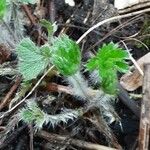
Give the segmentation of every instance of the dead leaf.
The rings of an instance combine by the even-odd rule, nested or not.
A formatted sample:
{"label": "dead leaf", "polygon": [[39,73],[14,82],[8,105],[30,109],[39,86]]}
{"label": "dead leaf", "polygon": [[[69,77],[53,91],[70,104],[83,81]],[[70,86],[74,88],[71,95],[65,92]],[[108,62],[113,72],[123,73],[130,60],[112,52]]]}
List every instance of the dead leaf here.
{"label": "dead leaf", "polygon": [[[142,86],[143,82],[143,78],[141,74],[139,72],[134,66],[131,70],[130,68],[130,71],[122,76],[120,80],[120,84],[124,87],[123,88],[129,91],[133,91],[137,89],[138,87]],[[147,53],[147,54],[140,58],[137,62],[137,63],[142,70],[143,70],[144,63],[150,63],[150,53]]]}

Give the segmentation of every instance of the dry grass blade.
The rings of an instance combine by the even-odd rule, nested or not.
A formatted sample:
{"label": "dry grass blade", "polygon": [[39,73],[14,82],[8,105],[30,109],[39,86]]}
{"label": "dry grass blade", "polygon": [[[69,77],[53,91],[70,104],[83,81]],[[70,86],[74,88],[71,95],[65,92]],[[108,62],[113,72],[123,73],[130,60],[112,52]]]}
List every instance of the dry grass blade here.
{"label": "dry grass blade", "polygon": [[150,8],[148,8],[143,10],[142,10],[130,13],[122,15],[112,17],[107,19],[100,22],[99,22],[90,28],[88,29],[90,30],[88,30],[78,39],[76,43],[80,43],[90,32],[97,28],[106,23],[109,23],[120,19],[129,17],[133,16],[147,12],[150,12]]}

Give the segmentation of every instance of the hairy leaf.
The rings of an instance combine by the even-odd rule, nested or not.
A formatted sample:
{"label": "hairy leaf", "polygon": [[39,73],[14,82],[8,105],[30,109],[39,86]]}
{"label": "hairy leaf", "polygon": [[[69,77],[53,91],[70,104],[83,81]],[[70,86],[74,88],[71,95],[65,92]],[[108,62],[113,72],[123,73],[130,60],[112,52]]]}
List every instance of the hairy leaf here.
{"label": "hairy leaf", "polygon": [[52,115],[47,114],[40,109],[35,101],[32,101],[27,103],[27,107],[24,108],[20,110],[19,114],[18,115],[20,119],[21,120],[22,120],[27,123],[34,123],[36,128],[39,129],[41,129],[44,124],[48,124],[49,122],[54,128],[58,123],[62,122],[67,123],[69,119],[73,120],[75,118],[79,115],[79,112],[74,110],[65,110],[61,113],[60,114]]}
{"label": "hairy leaf", "polygon": [[55,39],[52,47],[53,53],[52,57],[53,63],[57,68],[63,75],[69,76],[77,72],[77,70],[79,70],[80,63],[81,59],[81,55],[79,46],[72,40],[67,37],[69,36],[63,35]]}
{"label": "hairy leaf", "polygon": [[122,49],[118,47],[118,45],[111,42],[111,43],[107,44],[109,45],[104,44],[98,51],[97,55],[89,60],[86,66],[87,66],[88,70],[92,70],[96,69],[99,71],[99,75],[102,81],[102,87],[104,90],[106,92],[110,94],[115,94],[117,90],[116,85],[117,87],[117,71],[121,72],[125,72],[128,70],[128,66],[126,62],[125,61],[128,57],[128,53]]}
{"label": "hairy leaf", "polygon": [[35,78],[46,68],[50,61],[51,52],[49,47],[46,45],[45,45],[40,48],[35,45],[29,38],[24,38],[17,47],[16,49],[18,54],[19,60],[19,70],[21,74],[22,74],[25,81],[30,80]]}

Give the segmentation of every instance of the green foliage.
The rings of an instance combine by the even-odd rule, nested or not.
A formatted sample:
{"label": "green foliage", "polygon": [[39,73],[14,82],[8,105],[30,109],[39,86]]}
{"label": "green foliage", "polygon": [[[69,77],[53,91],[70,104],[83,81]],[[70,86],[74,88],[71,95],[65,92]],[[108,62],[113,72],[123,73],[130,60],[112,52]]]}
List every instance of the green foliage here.
{"label": "green foliage", "polygon": [[6,11],[6,0],[0,0],[0,19],[2,19]]}
{"label": "green foliage", "polygon": [[44,116],[44,112],[39,108],[35,102],[30,102],[29,104],[28,102],[27,108],[22,108],[24,109],[20,110],[19,116],[20,120],[22,120],[27,123],[33,123],[33,122],[40,127],[42,127],[42,125],[43,125],[45,121]]}
{"label": "green foliage", "polygon": [[47,114],[40,109],[35,101],[32,101],[27,103],[27,107],[20,110],[19,114],[18,115],[20,119],[29,124],[34,123],[34,124],[37,129],[41,129],[44,124],[48,124],[49,122],[54,128],[58,123],[62,122],[67,123],[69,119],[73,120],[75,118],[79,115],[80,111],[79,112],[74,110],[64,110],[61,114],[51,115]]}
{"label": "green foliage", "polygon": [[117,71],[121,72],[125,72],[128,70],[128,66],[126,62],[125,61],[128,57],[128,53],[122,49],[117,46],[119,45],[112,43],[107,44],[109,45],[104,44],[98,51],[97,55],[89,60],[86,66],[87,66],[88,70],[92,70],[96,69],[99,71],[99,75],[102,81],[102,87],[105,92],[111,94],[115,94],[117,90],[116,85],[117,87]]}
{"label": "green foliage", "polygon": [[51,23],[48,21],[44,19],[43,18],[40,22],[41,25],[47,29],[48,33],[48,38],[50,39],[52,37],[54,30],[54,29]]}
{"label": "green foliage", "polygon": [[30,80],[35,78],[46,68],[50,61],[51,54],[50,47],[49,49],[48,45],[45,45],[40,48],[35,45],[29,38],[24,38],[19,44],[16,48],[19,59],[19,70],[21,74],[22,74],[25,81]]}
{"label": "green foliage", "polygon": [[69,36],[63,35],[54,40],[52,48],[53,52],[52,59],[54,65],[56,66],[60,73],[61,73],[66,76],[68,76],[72,75],[77,72],[78,69],[79,71],[79,68],[81,60],[81,55],[79,46],[72,40],[67,37]]}

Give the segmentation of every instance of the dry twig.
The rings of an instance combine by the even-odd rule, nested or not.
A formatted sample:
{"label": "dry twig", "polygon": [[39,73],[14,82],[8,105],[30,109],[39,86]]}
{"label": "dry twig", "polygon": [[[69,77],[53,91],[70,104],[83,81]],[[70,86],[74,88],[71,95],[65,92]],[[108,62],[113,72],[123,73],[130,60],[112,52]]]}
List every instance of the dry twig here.
{"label": "dry twig", "polygon": [[[66,142],[67,145],[71,145],[70,144],[78,147],[83,148],[90,150],[115,150],[114,148],[110,148],[105,146],[92,143],[84,141],[83,141],[76,139],[70,138],[69,141]],[[43,130],[40,131],[36,133],[37,136],[45,139],[50,142],[54,141],[59,143],[65,141],[67,137],[66,136],[62,136],[55,134],[51,134]]]}
{"label": "dry twig", "polygon": [[21,81],[21,78],[19,77],[18,76],[14,84],[11,88],[9,92],[7,94],[3,100],[1,100],[0,106],[0,110],[4,108],[11,100],[12,99],[10,99],[12,95],[13,95],[15,91],[18,87]]}
{"label": "dry twig", "polygon": [[27,5],[22,5],[22,8],[26,14],[30,21],[33,25],[36,25],[36,23],[35,19],[31,13]]}

